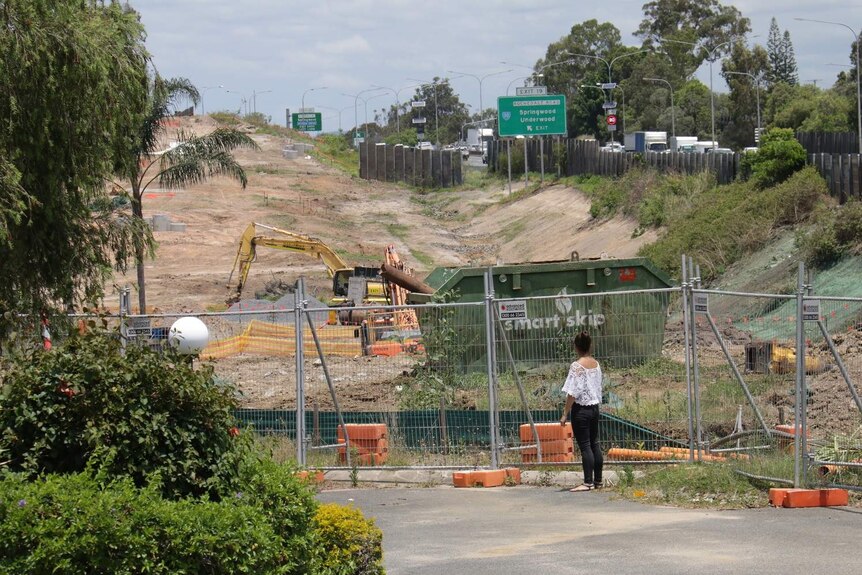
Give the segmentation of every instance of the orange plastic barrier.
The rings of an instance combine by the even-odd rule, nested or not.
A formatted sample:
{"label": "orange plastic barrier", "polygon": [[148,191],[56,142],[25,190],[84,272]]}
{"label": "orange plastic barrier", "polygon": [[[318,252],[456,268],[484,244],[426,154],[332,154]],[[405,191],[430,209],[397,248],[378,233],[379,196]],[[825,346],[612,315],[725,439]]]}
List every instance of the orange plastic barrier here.
{"label": "orange plastic barrier", "polygon": [[304,470],[296,472],[296,475],[299,479],[307,481],[311,483],[319,484],[324,482],[325,475],[323,471],[312,471],[314,472]]}
{"label": "orange plastic barrier", "polygon": [[[567,423],[561,426],[558,421],[552,423],[536,423],[535,426],[540,441],[572,439],[573,433],[571,423]],[[519,428],[519,435],[522,443],[530,443],[534,442],[531,426],[528,424],[522,424]]]}
{"label": "orange plastic barrier", "polygon": [[[357,440],[376,440],[388,438],[387,424],[345,424],[351,443]],[[337,437],[339,441],[344,441],[344,431],[341,426],[338,426],[337,433]]]}
{"label": "orange plastic barrier", "polygon": [[792,508],[818,507],[845,506],[849,504],[849,494],[848,490],[842,489],[798,489],[772,488],[769,492],[769,496],[770,504],[777,507]]}
{"label": "orange plastic barrier", "polygon": [[473,487],[475,483],[474,484],[473,477],[473,472],[453,472],[453,484],[455,488],[464,487]]}
{"label": "orange plastic barrier", "polygon": [[[573,453],[574,447],[572,439],[568,439],[564,440],[558,440],[540,441],[543,456],[558,455]],[[522,455],[537,455],[537,447],[526,447],[521,449]]]}
{"label": "orange plastic barrier", "polygon": [[495,487],[504,485],[506,480],[507,474],[503,468],[498,470],[490,470],[474,471],[472,475],[473,479],[475,485],[480,485],[483,487]]}
{"label": "orange plastic barrier", "polygon": [[[350,446],[352,457],[350,462],[355,462],[359,465],[382,465],[388,458],[388,433],[386,424],[345,424],[350,441]],[[337,430],[337,443],[346,444],[343,427],[339,426]],[[347,446],[338,448],[340,462],[346,462]]]}
{"label": "orange plastic barrier", "polygon": [[511,480],[510,483],[514,483],[516,485],[521,485],[521,474],[520,469],[516,468],[506,468],[505,470],[507,478]]}

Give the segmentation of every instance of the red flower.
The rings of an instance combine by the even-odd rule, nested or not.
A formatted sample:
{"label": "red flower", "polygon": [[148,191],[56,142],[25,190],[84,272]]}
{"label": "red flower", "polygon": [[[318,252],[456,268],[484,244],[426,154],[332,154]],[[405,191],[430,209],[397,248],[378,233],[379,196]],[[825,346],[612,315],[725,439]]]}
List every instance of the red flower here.
{"label": "red flower", "polygon": [[58,384],[58,392],[62,394],[71,399],[76,393],[73,388],[68,387],[68,385],[65,381]]}
{"label": "red flower", "polygon": [[239,436],[240,432],[239,428],[235,426],[229,429],[229,432],[230,436],[235,437]]}

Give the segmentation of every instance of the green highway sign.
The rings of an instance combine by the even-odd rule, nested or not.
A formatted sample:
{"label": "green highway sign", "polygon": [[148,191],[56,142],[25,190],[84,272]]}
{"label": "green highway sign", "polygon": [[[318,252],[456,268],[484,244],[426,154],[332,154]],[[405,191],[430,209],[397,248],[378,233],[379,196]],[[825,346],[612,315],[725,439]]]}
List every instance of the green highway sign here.
{"label": "green highway sign", "polygon": [[322,130],[322,124],[321,113],[315,112],[305,112],[301,113],[292,113],[292,128],[299,131],[305,131],[309,132]]}
{"label": "green highway sign", "polygon": [[567,131],[565,95],[542,95],[538,96],[530,96],[498,97],[498,130],[501,137],[541,135],[565,135]]}

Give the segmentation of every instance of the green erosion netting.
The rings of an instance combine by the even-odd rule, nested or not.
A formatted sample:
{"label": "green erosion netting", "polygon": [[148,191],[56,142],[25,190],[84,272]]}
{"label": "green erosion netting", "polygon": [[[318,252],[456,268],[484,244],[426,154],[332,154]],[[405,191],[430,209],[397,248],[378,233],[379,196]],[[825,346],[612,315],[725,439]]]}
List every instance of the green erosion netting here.
{"label": "green erosion netting", "polygon": [[[345,423],[384,423],[388,426],[391,446],[413,449],[432,449],[443,445],[439,410],[376,412],[346,412],[342,414]],[[662,445],[680,446],[684,443],[663,435],[624,419],[602,412],[600,422],[600,436],[604,445],[633,447],[639,444],[648,444],[655,449]],[[490,445],[488,412],[471,410],[446,410],[445,417],[449,445],[486,446]],[[291,410],[272,410],[242,409],[234,413],[244,425],[252,426],[256,433],[294,436],[296,427],[296,412]],[[525,411],[500,411],[499,416],[501,442],[510,446],[519,444],[519,426],[529,422]],[[336,412],[318,412],[320,441],[325,445],[335,444],[338,422]],[[559,417],[559,410],[532,411],[535,422],[556,422]],[[312,431],[314,414],[306,412],[306,429]]]}

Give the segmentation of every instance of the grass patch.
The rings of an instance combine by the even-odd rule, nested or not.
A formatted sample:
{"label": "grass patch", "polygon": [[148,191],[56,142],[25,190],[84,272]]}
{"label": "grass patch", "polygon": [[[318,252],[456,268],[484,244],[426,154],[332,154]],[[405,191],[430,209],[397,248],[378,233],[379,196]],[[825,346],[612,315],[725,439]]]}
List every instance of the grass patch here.
{"label": "grass patch", "polygon": [[500,183],[500,177],[485,170],[471,170],[467,169],[463,171],[464,177],[462,184],[455,189],[460,190],[486,190],[493,185]]}
{"label": "grass patch", "polygon": [[225,111],[219,111],[208,114],[210,117],[219,124],[234,127],[240,124],[241,121],[239,117],[236,113]]}
{"label": "grass patch", "polygon": [[405,242],[409,234],[409,230],[408,226],[402,224],[394,223],[389,223],[385,226],[388,233],[393,236]]}
{"label": "grass patch", "polygon": [[735,472],[733,464],[717,463],[696,463],[692,464],[681,464],[658,468],[647,468],[643,477],[622,481],[617,490],[623,497],[647,503],[689,508],[734,509],[764,507],[768,505],[767,490],[762,487],[754,485],[751,481]]}
{"label": "grass patch", "polygon": [[539,191],[545,186],[539,182],[535,182],[513,193],[502,198],[499,203],[504,205],[515,202],[530,196]]}
{"label": "grass patch", "polygon": [[318,137],[315,141],[315,147],[310,154],[315,158],[323,163],[327,163],[347,174],[358,177],[359,173],[359,153],[342,135],[326,134]]}
{"label": "grass patch", "polygon": [[427,267],[436,267],[435,260],[431,256],[420,251],[415,249],[410,249],[410,253],[416,261],[422,264]]}

